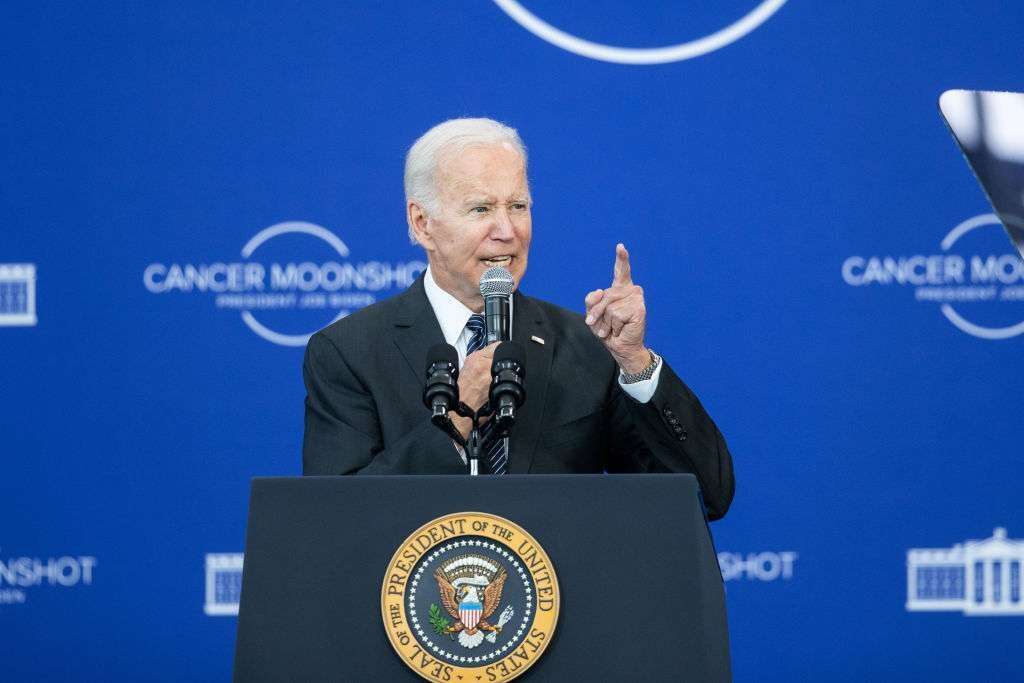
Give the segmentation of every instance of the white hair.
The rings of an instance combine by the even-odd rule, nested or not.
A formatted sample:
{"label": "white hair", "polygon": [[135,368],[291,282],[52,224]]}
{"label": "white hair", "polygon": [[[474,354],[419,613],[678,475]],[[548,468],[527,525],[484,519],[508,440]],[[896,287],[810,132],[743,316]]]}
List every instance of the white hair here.
{"label": "white hair", "polygon": [[[493,145],[507,143],[521,154],[525,166],[527,159],[526,148],[516,130],[495,120],[484,118],[457,118],[440,123],[425,133],[410,147],[405,160],[404,181],[406,203],[415,202],[430,216],[436,215],[440,208],[437,181],[437,169],[443,154],[458,153],[472,146]],[[409,225],[409,237],[412,242],[416,243],[414,231]]]}

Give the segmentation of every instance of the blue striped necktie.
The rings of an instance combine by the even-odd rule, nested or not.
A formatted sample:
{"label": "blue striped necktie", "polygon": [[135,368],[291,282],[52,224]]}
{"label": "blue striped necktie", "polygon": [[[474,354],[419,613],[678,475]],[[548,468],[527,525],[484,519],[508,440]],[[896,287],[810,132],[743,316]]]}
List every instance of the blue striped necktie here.
{"label": "blue striped necktie", "polygon": [[[486,461],[490,473],[496,475],[504,475],[507,470],[507,454],[505,446],[505,439],[500,439],[489,446],[487,454],[482,454],[482,458]],[[467,345],[467,356],[478,350],[486,345],[485,336],[485,325],[484,316],[480,314],[472,314],[465,326],[472,333]],[[487,435],[493,423],[488,421],[483,428],[483,436]]]}

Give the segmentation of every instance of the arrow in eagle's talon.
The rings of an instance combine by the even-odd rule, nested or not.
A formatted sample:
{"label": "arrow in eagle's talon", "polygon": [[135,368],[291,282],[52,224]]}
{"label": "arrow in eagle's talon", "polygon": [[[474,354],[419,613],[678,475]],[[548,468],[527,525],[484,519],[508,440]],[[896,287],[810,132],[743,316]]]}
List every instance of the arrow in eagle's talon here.
{"label": "arrow in eagle's talon", "polygon": [[494,627],[495,630],[489,633],[485,636],[488,642],[495,643],[497,635],[502,629],[505,624],[514,616],[514,608],[510,605],[505,608],[501,614],[497,624]]}

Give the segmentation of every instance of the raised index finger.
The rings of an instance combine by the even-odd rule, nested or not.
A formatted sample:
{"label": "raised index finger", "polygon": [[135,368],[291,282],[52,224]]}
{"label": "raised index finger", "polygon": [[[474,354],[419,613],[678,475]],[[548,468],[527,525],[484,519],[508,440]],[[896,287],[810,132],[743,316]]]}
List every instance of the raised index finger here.
{"label": "raised index finger", "polygon": [[632,285],[631,272],[631,268],[629,260],[629,254],[624,244],[618,243],[616,249],[616,257],[613,274],[613,286],[618,285]]}

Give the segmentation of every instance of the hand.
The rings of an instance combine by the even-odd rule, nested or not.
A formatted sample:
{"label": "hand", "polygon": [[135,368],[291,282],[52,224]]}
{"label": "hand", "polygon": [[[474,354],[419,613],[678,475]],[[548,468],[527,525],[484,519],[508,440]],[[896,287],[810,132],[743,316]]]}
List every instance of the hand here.
{"label": "hand", "polygon": [[[500,342],[494,342],[468,355],[459,375],[458,382],[460,400],[476,412],[488,399],[492,376],[491,372],[494,352]],[[450,415],[454,424],[464,438],[468,438],[472,425],[472,420],[466,417],[458,416],[453,411]]]}
{"label": "hand", "polygon": [[621,369],[627,373],[638,373],[650,364],[651,355],[644,342],[646,322],[646,312],[642,287],[633,284],[628,252],[623,244],[619,243],[616,248],[616,256],[612,283],[609,288],[591,291],[585,298],[586,322],[594,334],[600,338]]}

